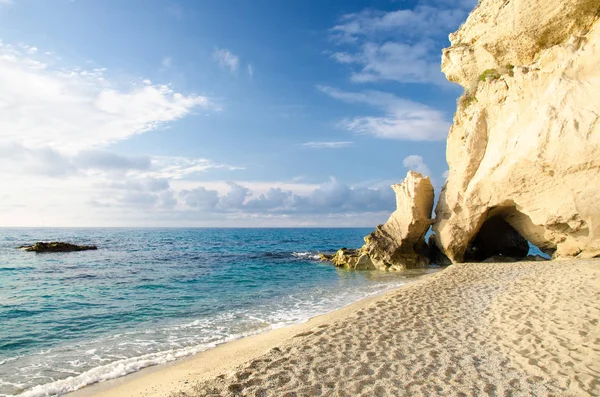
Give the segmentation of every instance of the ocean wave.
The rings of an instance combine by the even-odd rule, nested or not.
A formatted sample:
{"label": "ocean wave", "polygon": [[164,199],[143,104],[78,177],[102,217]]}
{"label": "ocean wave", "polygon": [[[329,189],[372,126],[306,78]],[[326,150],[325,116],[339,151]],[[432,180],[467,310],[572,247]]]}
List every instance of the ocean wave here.
{"label": "ocean wave", "polygon": [[26,266],[21,266],[19,267],[0,267],[0,271],[20,271],[29,270],[33,270],[35,269],[34,267]]}
{"label": "ocean wave", "polygon": [[17,356],[11,357],[5,358],[7,359],[0,360],[0,365],[4,365],[5,364],[16,360],[23,356],[19,355]]}
{"label": "ocean wave", "polygon": [[[179,349],[173,349],[144,355],[137,357],[123,359],[104,365],[93,368],[78,375],[35,386],[18,395],[20,397],[43,397],[59,395],[75,391],[87,386],[97,383],[124,376],[148,367],[167,363],[205,351],[215,347],[218,345],[267,331],[263,329],[232,335],[224,338],[217,342],[208,343]],[[268,327],[267,330],[277,328],[276,325]]]}
{"label": "ocean wave", "polygon": [[62,278],[62,281],[76,280],[83,279],[90,279],[99,277],[98,275],[90,274],[78,274],[80,275],[76,275],[65,277]]}
{"label": "ocean wave", "polygon": [[[306,296],[302,294],[289,296],[287,310],[280,308],[264,317],[258,314],[247,313],[249,319],[255,320],[254,325],[259,322],[260,326],[247,331],[223,336],[213,341],[180,348],[171,349],[128,358],[121,357],[115,361],[89,369],[79,374],[44,384],[38,385],[24,391],[19,397],[43,397],[60,395],[74,391],[93,384],[124,376],[138,371],[148,367],[167,363],[205,351],[224,343],[291,325],[305,322],[316,315],[327,313],[345,306],[359,299],[379,294],[388,290],[405,284],[402,282],[379,285],[375,284],[358,295],[350,294],[333,306],[327,305],[332,302],[324,296],[313,302],[319,309],[315,310],[314,305],[307,305]],[[208,325],[202,319],[166,328],[162,331],[174,331]],[[137,338],[127,341],[126,345],[146,345],[149,341],[141,341]],[[228,316],[235,319],[236,313],[222,313],[217,322],[224,322]],[[133,331],[129,333],[112,335],[114,339],[129,334],[134,338],[138,332]],[[88,355],[93,355],[97,353],[96,349],[83,350]],[[301,257],[316,256],[309,252],[299,253]],[[65,373],[72,372],[65,369],[59,371]],[[147,330],[152,333],[158,330]],[[309,306],[312,310],[306,311]],[[218,331],[213,325],[213,330]]]}
{"label": "ocean wave", "polygon": [[318,253],[310,252],[292,252],[292,256],[299,259],[307,259],[317,261],[322,261],[321,257]]}

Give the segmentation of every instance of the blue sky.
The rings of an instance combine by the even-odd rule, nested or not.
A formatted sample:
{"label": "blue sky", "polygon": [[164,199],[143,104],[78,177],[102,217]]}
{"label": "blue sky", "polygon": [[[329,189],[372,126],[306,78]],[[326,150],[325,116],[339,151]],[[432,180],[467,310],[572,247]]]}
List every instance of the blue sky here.
{"label": "blue sky", "polygon": [[366,1],[284,1],[0,0],[0,185],[0,226],[373,226],[385,220],[395,206],[390,184],[400,182],[409,168],[428,174],[439,188],[445,180],[445,140],[461,88],[446,81],[439,68],[441,49],[449,45],[447,35],[458,27],[475,5],[475,0]]}

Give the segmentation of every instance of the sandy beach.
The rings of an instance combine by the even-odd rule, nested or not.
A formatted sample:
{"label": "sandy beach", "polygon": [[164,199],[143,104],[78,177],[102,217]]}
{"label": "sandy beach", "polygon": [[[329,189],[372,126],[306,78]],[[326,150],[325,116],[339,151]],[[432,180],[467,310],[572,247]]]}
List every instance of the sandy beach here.
{"label": "sandy beach", "polygon": [[91,396],[212,396],[227,395],[262,396],[477,396],[481,395],[498,396],[591,396],[600,394],[600,259],[545,262],[459,264],[378,297],[363,300],[341,310],[315,318],[306,323],[235,341],[170,365],[155,367],[130,376],[96,385],[70,394],[74,397]]}

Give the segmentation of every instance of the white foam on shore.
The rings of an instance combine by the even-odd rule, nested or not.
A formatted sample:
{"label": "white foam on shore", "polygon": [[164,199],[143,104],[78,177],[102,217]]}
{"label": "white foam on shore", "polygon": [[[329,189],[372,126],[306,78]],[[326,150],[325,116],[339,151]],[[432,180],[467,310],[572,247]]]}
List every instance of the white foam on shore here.
{"label": "white foam on shore", "polygon": [[[75,391],[89,385],[124,376],[148,367],[167,363],[205,351],[227,342],[279,328],[305,322],[316,316],[332,312],[367,297],[377,295],[398,287],[403,286],[405,282],[374,286],[371,291],[365,291],[359,296],[348,296],[346,300],[337,302],[336,306],[327,308],[319,305],[322,310],[318,312],[311,310],[306,311],[307,301],[299,300],[287,311],[279,311],[268,320],[253,316],[249,316],[265,325],[264,327],[241,333],[225,336],[216,341],[180,348],[150,353],[135,357],[120,359],[111,363],[92,368],[80,374],[33,387],[18,395],[20,397],[41,397],[56,396]],[[172,328],[184,328],[196,326],[200,321],[196,321],[179,325]],[[91,354],[95,353],[94,349],[85,351],[85,353]]]}
{"label": "white foam on shore", "polygon": [[36,386],[19,395],[19,397],[44,397],[64,394],[75,391],[89,385],[124,376],[147,367],[166,363],[202,352],[223,343],[255,334],[258,332],[251,332],[247,333],[231,336],[218,343],[212,343],[148,354],[142,356],[119,360],[105,365],[93,368],[78,375],[59,380],[45,384]]}

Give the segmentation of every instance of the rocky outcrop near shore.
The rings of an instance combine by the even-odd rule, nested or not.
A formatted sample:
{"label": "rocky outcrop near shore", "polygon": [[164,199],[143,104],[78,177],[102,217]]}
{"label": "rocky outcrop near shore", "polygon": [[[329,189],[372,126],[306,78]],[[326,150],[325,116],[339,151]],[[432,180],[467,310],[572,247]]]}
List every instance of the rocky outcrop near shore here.
{"label": "rocky outcrop near shore", "polygon": [[78,245],[72,244],[64,242],[36,242],[35,244],[28,246],[21,246],[17,248],[27,251],[42,253],[45,252],[69,252],[91,250],[97,250],[97,246],[91,245],[92,246]]}
{"label": "rocky outcrop near shore", "polygon": [[375,270],[376,268],[369,256],[360,249],[352,249],[342,248],[336,252],[330,260],[335,266],[340,267],[344,267],[349,269],[358,270]]}
{"label": "rocky outcrop near shore", "polygon": [[361,250],[371,259],[376,269],[413,268],[428,265],[427,250],[427,245],[424,238],[432,223],[431,217],[433,208],[434,196],[434,190],[429,178],[410,170],[402,183],[391,186],[396,194],[396,202],[397,208],[385,224],[377,226],[376,230],[365,237],[365,244]]}
{"label": "rocky outcrop near shore", "polygon": [[434,190],[429,178],[410,170],[402,183],[391,186],[396,194],[397,209],[392,214],[385,224],[377,226],[376,230],[364,238],[365,242],[363,247],[357,250],[340,249],[331,260],[337,266],[355,269],[398,270],[425,266],[429,264],[428,252],[424,237],[431,225],[432,221],[431,217],[434,199]]}
{"label": "rocky outcrop near shore", "polygon": [[[443,52],[442,69],[448,79],[463,86],[465,93],[459,102],[447,143],[447,159],[450,171],[436,210],[435,234],[438,246],[454,263],[467,260],[474,242],[494,255],[506,255],[501,251],[507,249],[521,257],[524,251],[523,240],[528,240],[555,258],[574,257],[588,258],[600,255],[600,120],[600,0],[481,0],[462,27],[450,37],[452,46]],[[511,228],[488,228],[485,223],[505,221]],[[490,247],[491,240],[503,240],[505,247]],[[510,229],[515,231],[525,239],[516,238]]]}

